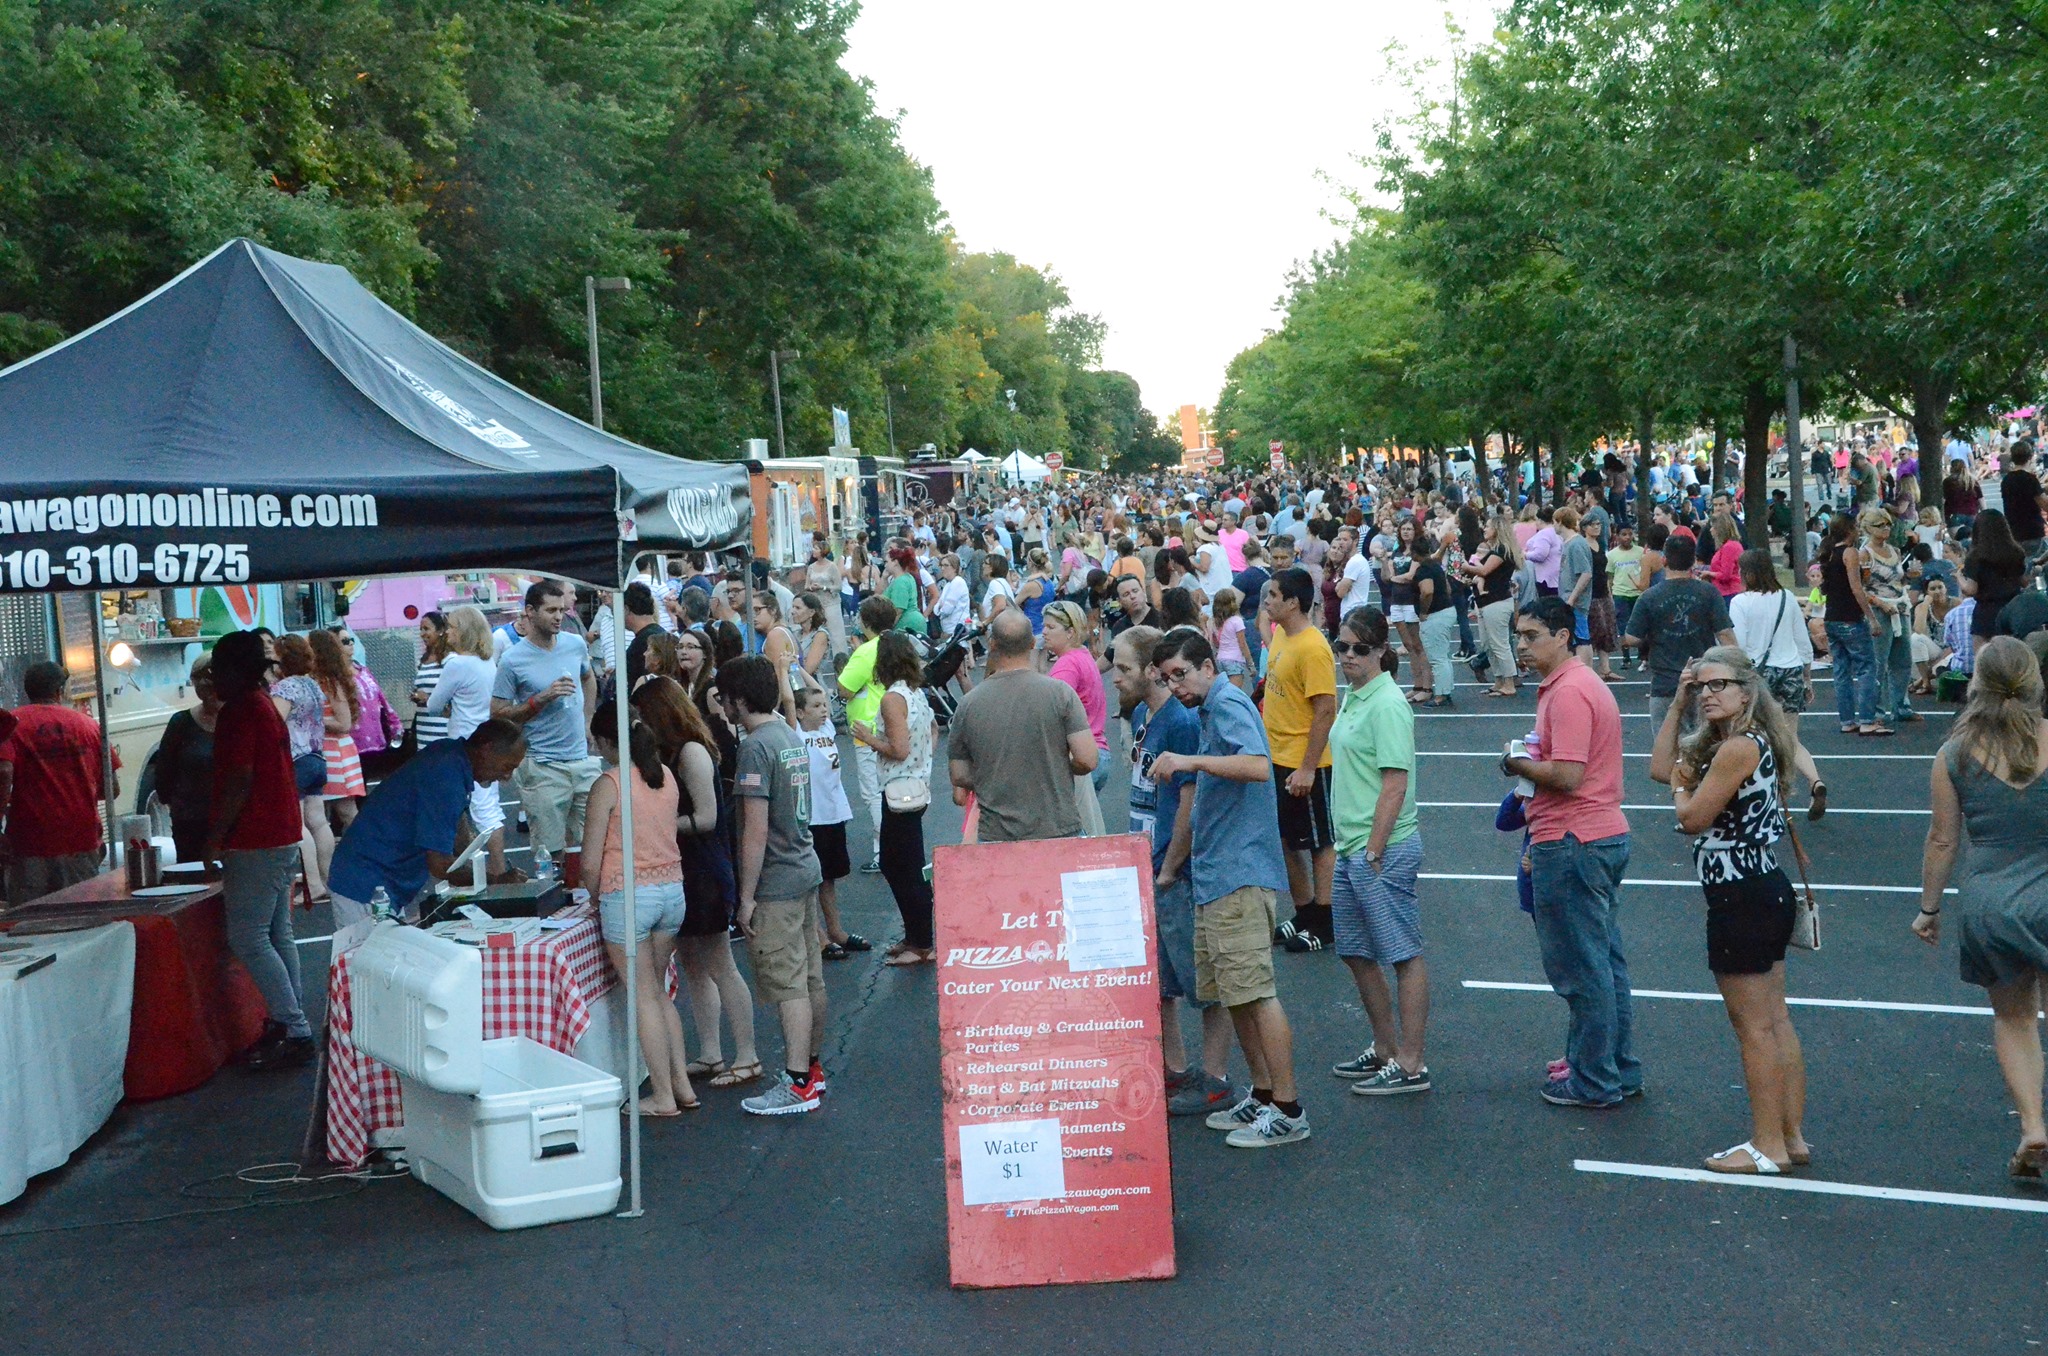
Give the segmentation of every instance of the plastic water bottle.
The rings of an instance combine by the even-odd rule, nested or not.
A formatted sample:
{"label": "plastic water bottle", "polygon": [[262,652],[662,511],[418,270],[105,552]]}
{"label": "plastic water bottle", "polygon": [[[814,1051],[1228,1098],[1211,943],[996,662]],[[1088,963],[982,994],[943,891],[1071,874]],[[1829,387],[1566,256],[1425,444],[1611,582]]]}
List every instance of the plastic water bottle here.
{"label": "plastic water bottle", "polygon": [[370,910],[374,919],[382,921],[393,918],[394,912],[392,901],[386,889],[380,885],[373,892],[370,902]]}
{"label": "plastic water bottle", "polygon": [[550,882],[555,878],[556,868],[550,853],[544,848],[535,847],[534,852],[534,869],[531,877],[538,882]]}

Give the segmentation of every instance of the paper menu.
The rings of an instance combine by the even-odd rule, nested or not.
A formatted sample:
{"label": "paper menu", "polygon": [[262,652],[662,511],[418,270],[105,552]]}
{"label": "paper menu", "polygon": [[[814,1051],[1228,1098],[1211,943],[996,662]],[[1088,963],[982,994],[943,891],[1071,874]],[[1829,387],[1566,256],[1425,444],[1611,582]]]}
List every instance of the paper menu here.
{"label": "paper menu", "polygon": [[1060,1198],[1066,1191],[1060,1124],[1056,1117],[996,1124],[963,1125],[958,1128],[961,1156],[963,1203],[968,1206]]}
{"label": "paper menu", "polygon": [[1066,957],[1069,970],[1074,972],[1142,966],[1147,960],[1137,869],[1127,866],[1062,873],[1060,877],[1066,938]]}

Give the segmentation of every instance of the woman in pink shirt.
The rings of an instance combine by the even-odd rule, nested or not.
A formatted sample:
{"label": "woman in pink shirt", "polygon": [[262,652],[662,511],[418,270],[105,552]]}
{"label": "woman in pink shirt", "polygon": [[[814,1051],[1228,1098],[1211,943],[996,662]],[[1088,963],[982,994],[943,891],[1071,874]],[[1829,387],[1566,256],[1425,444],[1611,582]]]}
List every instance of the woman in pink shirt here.
{"label": "woman in pink shirt", "polygon": [[1733,516],[1724,510],[1713,515],[1710,531],[1718,544],[1711,558],[1709,572],[1711,580],[1724,599],[1731,598],[1743,591],[1739,563],[1744,547]]}
{"label": "woman in pink shirt", "polygon": [[[1043,647],[1052,660],[1048,675],[1072,688],[1080,700],[1098,750],[1106,750],[1106,705],[1102,674],[1088,645],[1090,630],[1086,612],[1075,602],[1062,600],[1049,605],[1044,612]],[[1108,758],[1099,758],[1094,773],[1075,775],[1075,790],[1084,836],[1100,836],[1105,830],[1098,794],[1107,777]]]}

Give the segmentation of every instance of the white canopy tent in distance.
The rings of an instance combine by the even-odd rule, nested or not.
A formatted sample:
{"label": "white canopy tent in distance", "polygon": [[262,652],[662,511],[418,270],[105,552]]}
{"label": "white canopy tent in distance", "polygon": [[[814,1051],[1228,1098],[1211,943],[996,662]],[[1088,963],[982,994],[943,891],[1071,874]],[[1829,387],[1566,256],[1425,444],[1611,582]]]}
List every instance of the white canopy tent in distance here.
{"label": "white canopy tent in distance", "polygon": [[[301,260],[237,238],[109,319],[0,373],[0,594],[156,586],[278,583],[487,569],[536,574],[617,594],[641,552],[746,549],[753,517],[745,465],[685,461],[607,434],[515,388],[414,326],[339,267]],[[636,1079],[628,1078],[630,1217],[641,1213],[641,1143]],[[636,968],[625,972],[629,1073],[639,1060]],[[618,747],[629,749],[630,692],[617,693]],[[624,678],[627,635],[614,626],[613,671]],[[623,842],[633,842],[633,797],[619,799]],[[634,854],[622,860],[628,917],[634,909]]]}

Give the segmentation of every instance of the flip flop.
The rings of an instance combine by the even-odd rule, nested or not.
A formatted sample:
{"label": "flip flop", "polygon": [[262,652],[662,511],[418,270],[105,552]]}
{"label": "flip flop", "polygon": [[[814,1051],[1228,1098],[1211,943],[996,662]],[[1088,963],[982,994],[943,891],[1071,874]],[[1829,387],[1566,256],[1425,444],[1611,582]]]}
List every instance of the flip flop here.
{"label": "flip flop", "polygon": [[2048,1169],[2048,1145],[2027,1145],[2016,1151],[2009,1162],[2009,1174],[2013,1179],[2040,1180],[2044,1177],[2044,1169]]}
{"label": "flip flop", "polygon": [[[1760,1152],[1750,1141],[1745,1141],[1703,1161],[1709,1171],[1729,1175],[1780,1175],[1784,1169]],[[1734,1164],[1723,1166],[1721,1160],[1736,1159]]]}
{"label": "flip flop", "polygon": [[732,1066],[720,1072],[709,1080],[709,1085],[721,1088],[739,1086],[754,1082],[762,1077],[763,1067],[759,1060],[749,1064]]}
{"label": "flip flop", "polygon": [[1807,813],[1810,820],[1817,821],[1823,818],[1827,807],[1827,787],[1825,781],[1815,781],[1811,786],[1810,801]]}
{"label": "flip flop", "polygon": [[885,965],[896,967],[907,967],[932,963],[935,959],[936,950],[924,950],[907,946],[884,961]]}
{"label": "flip flop", "polygon": [[1793,1167],[1809,1167],[1813,1161],[1810,1144],[1806,1152],[1798,1152],[1788,1151],[1789,1159],[1789,1165]]}
{"label": "flip flop", "polygon": [[723,1059],[713,1061],[700,1058],[686,1063],[686,1072],[692,1079],[715,1076],[724,1073],[730,1066],[730,1062]]}

